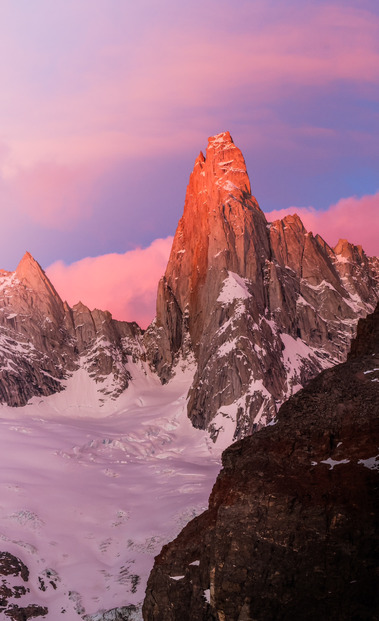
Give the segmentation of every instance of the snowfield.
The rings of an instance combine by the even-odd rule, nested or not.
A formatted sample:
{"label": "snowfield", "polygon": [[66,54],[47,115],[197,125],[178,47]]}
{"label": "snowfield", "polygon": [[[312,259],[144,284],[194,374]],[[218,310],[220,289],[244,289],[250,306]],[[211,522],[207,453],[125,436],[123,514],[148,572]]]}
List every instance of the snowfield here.
{"label": "snowfield", "polygon": [[[140,606],[154,557],[165,543],[174,538],[187,522],[206,508],[209,494],[220,467],[221,446],[214,445],[206,432],[194,429],[186,416],[186,395],[194,374],[190,368],[178,365],[176,375],[169,384],[162,386],[146,367],[130,364],[129,368],[133,379],[128,389],[116,400],[103,401],[102,384],[95,384],[83,367],[74,373],[63,392],[43,399],[34,398],[23,408],[0,407],[1,443],[0,500],[0,550],[10,552],[22,560],[30,570],[29,593],[21,600],[9,600],[19,605],[40,604],[49,607],[48,619],[74,621],[81,618],[100,619],[98,612],[132,604]],[[130,618],[143,619],[138,611]]]}

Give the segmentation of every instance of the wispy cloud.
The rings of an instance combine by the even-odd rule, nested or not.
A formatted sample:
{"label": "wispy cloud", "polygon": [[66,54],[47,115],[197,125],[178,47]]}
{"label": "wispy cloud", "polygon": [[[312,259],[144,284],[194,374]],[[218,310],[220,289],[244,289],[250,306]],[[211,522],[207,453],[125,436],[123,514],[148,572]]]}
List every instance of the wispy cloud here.
{"label": "wispy cloud", "polygon": [[72,167],[68,165],[56,164],[52,162],[38,164],[30,168],[20,170],[17,177],[17,183],[10,182],[15,202],[19,205],[20,211],[26,213],[31,220],[48,229],[65,230],[70,230],[91,217],[95,195],[95,189],[96,169],[83,166]]}

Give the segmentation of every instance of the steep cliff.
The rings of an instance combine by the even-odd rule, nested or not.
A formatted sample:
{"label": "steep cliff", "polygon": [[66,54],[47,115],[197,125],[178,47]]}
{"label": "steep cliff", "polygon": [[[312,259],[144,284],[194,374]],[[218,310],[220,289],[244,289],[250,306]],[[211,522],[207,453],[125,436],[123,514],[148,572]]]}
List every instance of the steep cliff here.
{"label": "steep cliff", "polygon": [[187,525],[176,540],[164,547],[156,561],[149,579],[144,606],[145,621],[204,620],[224,621],[277,620],[374,620],[379,618],[379,578],[378,574],[379,540],[378,448],[379,442],[379,305],[374,313],[359,323],[358,335],[347,362],[323,372],[281,407],[276,424],[232,445],[223,453],[223,468],[212,491],[207,511]]}

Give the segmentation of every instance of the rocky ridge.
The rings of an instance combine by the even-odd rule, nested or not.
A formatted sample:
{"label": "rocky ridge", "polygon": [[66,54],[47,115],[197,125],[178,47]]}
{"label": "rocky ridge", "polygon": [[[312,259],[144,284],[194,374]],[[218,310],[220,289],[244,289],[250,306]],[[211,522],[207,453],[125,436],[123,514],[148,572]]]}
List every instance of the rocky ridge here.
{"label": "rocky ridge", "polygon": [[174,541],[163,548],[150,575],[144,606],[144,621],[199,621],[293,620],[374,621],[379,619],[379,536],[378,452],[379,440],[379,306],[366,320],[359,321],[357,338],[354,342],[347,362],[324,371],[281,407],[276,423],[232,445],[223,453],[223,468],[212,491],[207,511],[188,524]]}
{"label": "rocky ridge", "polygon": [[0,271],[0,401],[12,406],[23,406],[32,396],[45,396],[65,389],[65,381],[77,369],[84,368],[99,386],[99,407],[106,397],[116,398],[127,387],[131,377],[126,365],[128,358],[142,355],[139,343],[142,332],[137,324],[115,321],[109,312],[97,310],[91,311],[80,302],[71,309],[60,297],[42,269],[30,254],[26,253],[14,272]]}
{"label": "rocky ridge", "polygon": [[306,231],[297,214],[269,224],[252,194],[244,160],[229,133],[225,132],[209,139],[206,157],[200,152],[189,181],[183,215],[178,226],[166,272],[159,284],[156,319],[144,337],[153,366],[163,381],[168,381],[178,360],[193,355],[197,364],[197,371],[189,394],[188,414],[195,426],[208,429],[215,440],[220,433],[226,433],[230,441],[248,434],[273,419],[280,404],[321,370],[345,359],[359,318],[372,311],[379,296],[379,268],[377,259],[367,257],[361,247],[342,240],[333,249],[319,236]]}

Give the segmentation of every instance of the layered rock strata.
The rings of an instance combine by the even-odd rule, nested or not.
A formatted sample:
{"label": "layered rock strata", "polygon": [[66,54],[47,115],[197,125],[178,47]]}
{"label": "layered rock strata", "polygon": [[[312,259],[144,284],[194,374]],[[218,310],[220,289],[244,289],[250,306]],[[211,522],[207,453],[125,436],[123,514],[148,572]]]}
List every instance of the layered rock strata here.
{"label": "layered rock strata", "polygon": [[187,525],[177,539],[163,548],[150,575],[143,611],[145,621],[247,621],[288,620],[317,621],[321,620],[379,620],[379,495],[378,491],[379,457],[379,304],[375,313],[359,323],[358,335],[347,362],[323,372],[281,407],[276,423],[233,445],[223,453],[223,468],[212,491],[208,510]]}
{"label": "layered rock strata", "polygon": [[151,361],[163,381],[169,380],[178,359],[194,355],[197,368],[188,403],[188,414],[195,426],[208,429],[214,439],[225,430],[232,440],[244,436],[272,420],[280,404],[321,370],[345,359],[359,317],[373,310],[379,295],[379,276],[378,261],[367,257],[362,249],[342,240],[333,249],[319,236],[306,231],[298,216],[288,216],[282,220],[269,223],[252,195],[243,155],[233,142],[229,132],[210,138],[205,158],[200,152],[189,181],[183,215],[178,226],[166,272],[159,285],[156,320],[144,336]]}

